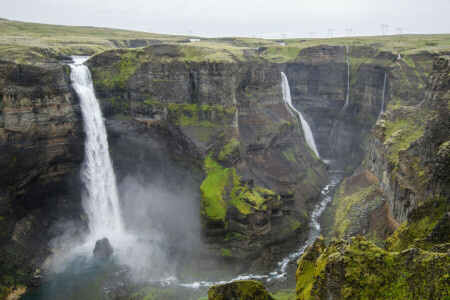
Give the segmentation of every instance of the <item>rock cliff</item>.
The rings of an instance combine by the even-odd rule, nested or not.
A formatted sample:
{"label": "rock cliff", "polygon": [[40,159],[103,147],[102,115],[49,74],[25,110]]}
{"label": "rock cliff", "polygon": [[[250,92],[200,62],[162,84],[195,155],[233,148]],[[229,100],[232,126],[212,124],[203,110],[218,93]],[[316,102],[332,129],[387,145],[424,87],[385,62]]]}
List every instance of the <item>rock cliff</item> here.
{"label": "rock cliff", "polygon": [[192,55],[202,54],[186,52],[185,48],[172,45],[156,45],[138,50],[114,50],[94,56],[89,62],[97,91],[107,116],[133,119],[151,128],[162,128],[173,134],[186,145],[185,154],[202,161],[204,172],[203,182],[200,186],[201,198],[200,206],[203,232],[210,245],[203,253],[203,264],[192,264],[207,267],[208,256],[211,260],[224,259],[229,261],[230,269],[237,268],[236,273],[250,269],[271,268],[276,263],[273,254],[277,252],[277,257],[295,245],[292,237],[307,232],[308,212],[319,195],[321,185],[326,181],[326,167],[307,146],[297,122],[286,109],[281,92],[281,70],[279,65],[249,57],[244,62],[230,54],[207,61],[197,61]]}
{"label": "rock cliff", "polygon": [[62,64],[47,64],[39,66],[23,65],[1,60],[0,65],[0,228],[0,262],[2,275],[0,285],[6,289],[17,284],[29,283],[34,269],[49,253],[46,243],[52,235],[49,230],[53,220],[63,215],[67,217],[67,211],[72,211],[72,216],[76,219],[81,218],[79,195],[75,187],[78,180],[77,171],[83,157],[83,138],[79,113],[77,111],[77,101],[70,87],[67,71]]}

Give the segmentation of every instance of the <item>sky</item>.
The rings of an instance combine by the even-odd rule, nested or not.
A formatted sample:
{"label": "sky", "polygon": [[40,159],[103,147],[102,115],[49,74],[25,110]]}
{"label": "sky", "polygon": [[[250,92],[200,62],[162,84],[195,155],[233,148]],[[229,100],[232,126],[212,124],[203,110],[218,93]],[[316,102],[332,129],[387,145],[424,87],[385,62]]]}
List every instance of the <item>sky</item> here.
{"label": "sky", "polygon": [[108,27],[169,34],[191,35],[209,37],[239,36],[268,38],[325,37],[331,35],[335,37],[348,35],[347,29],[351,29],[350,36],[382,35],[381,24],[388,25],[386,34],[395,34],[399,31],[404,34],[417,33],[450,33],[450,0],[307,0],[187,0],[14,0],[0,0],[0,17],[12,20],[52,24]]}

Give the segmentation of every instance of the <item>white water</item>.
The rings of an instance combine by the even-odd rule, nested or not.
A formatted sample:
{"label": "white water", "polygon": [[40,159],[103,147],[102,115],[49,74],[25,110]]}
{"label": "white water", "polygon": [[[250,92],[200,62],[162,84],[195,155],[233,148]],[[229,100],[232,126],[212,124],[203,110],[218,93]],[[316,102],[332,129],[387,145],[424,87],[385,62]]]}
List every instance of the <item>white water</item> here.
{"label": "white water", "polygon": [[281,84],[284,102],[288,110],[294,118],[296,118],[293,112],[292,111],[296,112],[300,118],[301,124],[306,141],[308,145],[315,153],[320,158],[313,136],[312,132],[309,125],[303,117],[300,111],[297,110],[292,104],[289,85],[286,75],[282,72],[281,71],[282,80]]}
{"label": "white water", "polygon": [[382,102],[381,109],[379,115],[377,119],[377,121],[379,120],[382,114],[383,112],[384,114],[385,98],[385,93],[387,77],[387,73],[385,73],[384,78],[383,88],[382,93]]}
{"label": "white water", "polygon": [[333,134],[335,134],[336,129],[339,124],[340,118],[342,117],[345,110],[348,107],[349,103],[350,82],[350,70],[349,53],[349,49],[347,45],[346,47],[346,51],[347,71],[347,82],[346,99],[344,104],[340,111],[339,116],[339,118],[334,122],[330,135],[331,145],[330,152],[333,152],[334,149],[337,141],[337,137],[333,139]]}
{"label": "white water", "polygon": [[71,69],[71,77],[72,85],[80,99],[80,103],[83,120],[83,125],[86,136],[85,145],[85,157],[82,168],[81,177],[85,187],[85,191],[83,195],[83,207],[88,216],[89,220],[90,240],[96,241],[98,239],[123,232],[123,225],[116,186],[116,180],[109,154],[109,150],[106,131],[103,118],[98,101],[95,96],[91,75],[88,67],[83,64],[89,57],[74,57],[74,63],[70,65]]}
{"label": "white water", "polygon": [[350,71],[349,54],[349,50],[348,46],[346,46],[347,54],[347,85],[346,100],[344,106],[345,107],[349,106],[348,105],[349,100],[350,82]]}
{"label": "white water", "polygon": [[[239,280],[265,280],[269,281],[276,280],[284,280],[287,276],[287,271],[289,263],[297,259],[303,254],[307,247],[313,243],[320,234],[321,230],[319,219],[322,214],[325,210],[327,206],[332,200],[334,195],[334,191],[337,185],[342,180],[343,171],[339,168],[334,167],[329,171],[330,179],[329,184],[322,189],[321,194],[322,199],[315,207],[311,215],[309,236],[306,242],[295,252],[288,255],[278,263],[276,270],[268,274],[262,275],[246,274],[240,275],[227,281],[217,281],[215,282],[201,281],[189,283],[180,283],[174,276],[161,281],[165,285],[176,283],[182,286],[191,288],[210,287],[208,286],[223,284]],[[326,161],[325,162],[330,163],[330,161]]]}

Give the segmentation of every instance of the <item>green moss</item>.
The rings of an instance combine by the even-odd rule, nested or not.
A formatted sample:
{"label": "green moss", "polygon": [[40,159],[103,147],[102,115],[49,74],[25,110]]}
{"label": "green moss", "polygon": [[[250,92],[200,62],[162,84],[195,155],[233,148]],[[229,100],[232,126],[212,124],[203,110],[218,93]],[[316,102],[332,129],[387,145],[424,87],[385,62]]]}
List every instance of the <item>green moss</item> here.
{"label": "green moss", "polygon": [[432,197],[417,207],[410,213],[409,220],[403,223],[386,241],[386,249],[393,251],[401,251],[413,247],[417,247],[426,250],[431,249],[435,244],[426,240],[427,235],[432,231],[437,221],[448,211],[450,211],[450,203],[446,197]]}
{"label": "green moss", "polygon": [[296,298],[296,293],[294,289],[285,289],[271,294],[272,297],[276,300],[295,300]]}
{"label": "green moss", "polygon": [[241,182],[241,176],[239,176],[234,168],[224,168],[212,159],[212,152],[205,159],[204,166],[207,176],[200,186],[202,201],[202,216],[210,221],[221,222],[224,226],[227,212],[227,207],[230,205],[236,207],[241,214],[246,215],[251,214],[253,210],[267,210],[265,203],[269,198],[277,197],[273,191],[258,186],[250,189],[245,183]]}
{"label": "green moss", "polygon": [[160,103],[157,101],[156,100],[154,97],[148,97],[145,101],[144,99],[144,103],[148,105],[153,106]]}
{"label": "green moss", "polygon": [[413,59],[412,59],[408,56],[404,56],[402,59],[402,61],[406,63],[409,67],[415,69],[416,67],[414,63]]}
{"label": "green moss", "polygon": [[408,148],[412,142],[419,138],[424,132],[424,121],[420,118],[416,116],[412,115],[408,115],[404,117],[395,118],[397,119],[387,121],[383,123],[385,129],[384,133],[385,135],[385,139],[383,145],[388,149],[389,153],[389,158],[390,162],[397,163],[398,161],[398,155],[399,151],[403,150]]}
{"label": "green moss", "polygon": [[223,199],[223,194],[226,192],[225,189],[228,184],[230,173],[233,170],[225,169],[212,159],[210,153],[205,159],[204,166],[207,176],[200,186],[201,196],[202,200],[201,204],[202,208],[202,215],[203,215],[210,220],[215,221],[222,221],[224,224],[227,210],[226,205]]}
{"label": "green moss", "polygon": [[246,300],[269,300],[273,299],[270,295],[265,289],[262,283],[256,281],[250,280],[241,280],[225,284],[212,286],[208,292],[208,299],[213,300],[235,299]]}
{"label": "green moss", "polygon": [[222,256],[227,257],[231,257],[232,255],[231,249],[225,248],[221,248],[219,252],[219,255]]}
{"label": "green moss", "polygon": [[222,148],[222,149],[219,154],[218,159],[222,161],[226,160],[229,157],[235,153],[239,151],[240,142],[237,139],[233,138]]}
{"label": "green moss", "polygon": [[418,299],[445,298],[449,296],[448,281],[448,266],[450,259],[446,254],[418,251],[388,252],[367,241],[363,237],[353,238],[350,245],[343,241],[333,240],[326,249],[323,243],[316,241],[299,260],[299,267],[297,271],[297,299],[347,298],[358,299],[406,299],[413,298]]}
{"label": "green moss", "polygon": [[287,160],[290,162],[294,163],[298,162],[297,161],[294,154],[291,149],[286,149],[288,150],[283,150],[282,153],[286,159]]}

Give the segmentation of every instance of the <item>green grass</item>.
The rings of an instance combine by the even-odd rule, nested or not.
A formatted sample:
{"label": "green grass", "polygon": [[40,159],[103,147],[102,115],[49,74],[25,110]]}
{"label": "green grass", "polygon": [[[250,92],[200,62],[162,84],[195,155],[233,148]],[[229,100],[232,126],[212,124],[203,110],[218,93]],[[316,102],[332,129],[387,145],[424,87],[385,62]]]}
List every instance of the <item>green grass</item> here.
{"label": "green grass", "polygon": [[390,120],[385,121],[381,124],[384,128],[384,133],[385,137],[383,145],[388,149],[390,162],[397,163],[399,159],[398,157],[399,151],[403,150],[408,148],[412,142],[416,140],[423,134],[425,129],[423,117],[419,117],[415,114],[405,113],[403,116]]}
{"label": "green grass", "polygon": [[[375,48],[379,51],[389,51],[393,53],[401,53],[406,58],[405,63],[411,66],[415,63],[406,56],[422,52],[437,53],[449,50],[450,40],[450,34],[386,36],[317,39],[285,39],[286,46],[279,46],[275,40],[239,37],[227,38],[201,38],[201,42],[189,43],[177,43],[187,40],[187,36],[160,34],[108,28],[53,25],[12,21],[0,19],[0,57],[12,59],[23,63],[40,62],[51,59],[58,59],[59,54],[71,55],[78,54],[92,55],[106,50],[120,48],[127,48],[131,40],[145,40],[148,44],[157,42],[162,43],[177,44],[180,48],[180,59],[184,61],[217,61],[230,62],[246,60],[248,58],[264,58],[276,62],[287,62],[299,59],[299,52],[303,49],[324,44],[354,47],[355,46],[370,46]],[[268,48],[257,52],[253,50],[260,47]]]}

